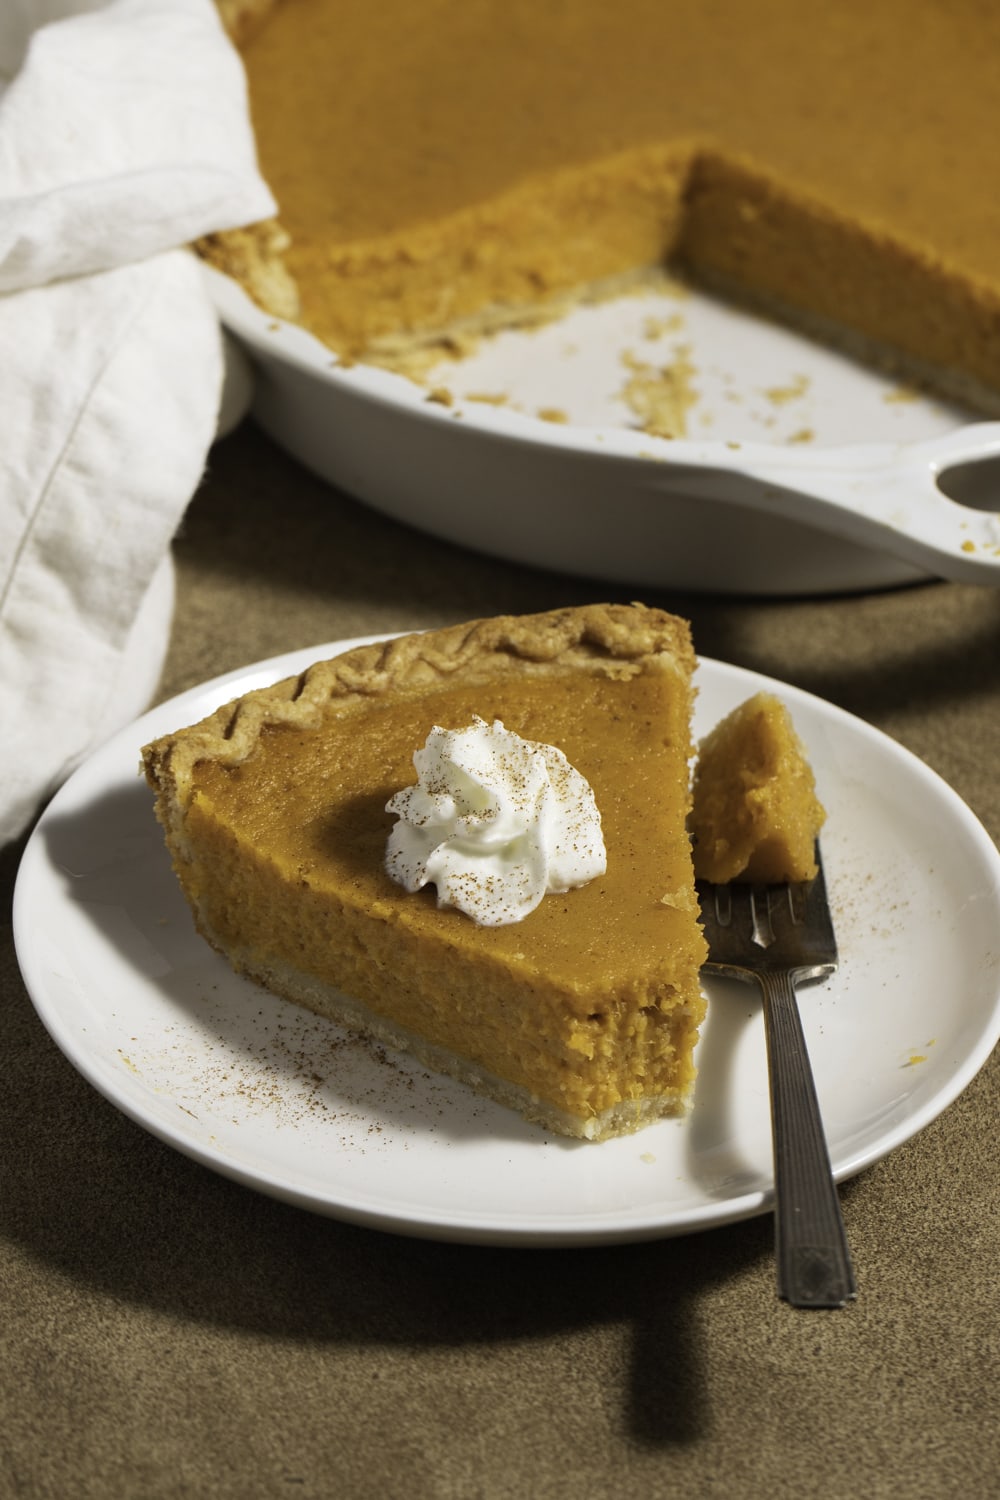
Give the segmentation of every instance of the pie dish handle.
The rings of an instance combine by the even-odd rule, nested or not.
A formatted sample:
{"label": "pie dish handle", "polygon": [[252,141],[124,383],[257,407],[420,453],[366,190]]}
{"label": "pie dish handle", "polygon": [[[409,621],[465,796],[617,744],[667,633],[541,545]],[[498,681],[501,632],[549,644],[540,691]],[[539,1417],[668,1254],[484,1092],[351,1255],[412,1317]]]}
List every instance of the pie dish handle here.
{"label": "pie dish handle", "polygon": [[791,461],[754,468],[755,476],[767,485],[769,507],[870,547],[877,547],[949,580],[1000,585],[1000,421],[967,425],[945,436],[907,445],[846,449],[824,456],[823,467]]}

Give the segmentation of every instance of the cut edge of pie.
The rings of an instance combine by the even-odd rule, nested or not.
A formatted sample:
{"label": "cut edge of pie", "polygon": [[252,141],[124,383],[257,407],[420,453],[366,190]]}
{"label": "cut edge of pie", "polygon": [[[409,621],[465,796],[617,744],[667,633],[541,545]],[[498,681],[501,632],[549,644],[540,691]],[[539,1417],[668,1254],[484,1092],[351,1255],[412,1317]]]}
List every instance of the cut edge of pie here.
{"label": "cut edge of pie", "polygon": [[[696,1074],[692,1054],[706,1005],[699,978],[704,955],[686,826],[690,802],[688,770],[695,659],[687,624],[666,612],[637,605],[593,605],[529,616],[492,618],[360,647],[227,704],[200,723],[155,741],[143,749],[143,765],[175,869],[199,931],[237,970],[278,994],[418,1060],[558,1133],[593,1141],[632,1131],[656,1118],[686,1112]],[[349,723],[370,704],[400,695],[412,703],[459,683],[475,692],[483,684],[529,684],[539,700],[577,680],[624,685],[623,705],[639,680],[666,682],[676,717],[670,733],[660,737],[678,778],[669,822],[674,834],[672,890],[646,901],[645,929],[677,934],[677,959],[654,950],[637,964],[628,952],[604,1013],[597,1015],[593,977],[577,984],[571,962],[548,987],[505,937],[486,936],[463,915],[437,912],[431,903],[395,887],[354,903],[350,893],[337,895],[345,960],[341,969],[291,962],[290,949],[270,951],[253,942],[256,917],[227,914],[218,887],[229,879],[229,851],[216,863],[211,841],[218,835],[214,811],[207,825],[205,778],[226,778],[253,764],[256,747],[273,732],[305,733],[336,720]],[[520,1079],[505,1040],[492,1042],[504,1065],[490,1068],[489,1047],[475,1057],[466,1046],[448,1046],[449,1031],[409,1023],[441,981],[452,984],[458,963],[469,1004],[493,1005],[486,1032],[507,1005],[527,1059]],[[267,889],[260,900],[297,900],[292,885],[249,840],[234,856]],[[587,1087],[569,1077],[578,1059]],[[358,947],[370,941],[376,946],[359,962]],[[535,1021],[537,1007],[539,1038],[524,1037]],[[542,902],[575,900],[588,889]],[[546,1093],[546,1069],[559,1077]],[[610,1083],[600,1076],[605,1056]]]}

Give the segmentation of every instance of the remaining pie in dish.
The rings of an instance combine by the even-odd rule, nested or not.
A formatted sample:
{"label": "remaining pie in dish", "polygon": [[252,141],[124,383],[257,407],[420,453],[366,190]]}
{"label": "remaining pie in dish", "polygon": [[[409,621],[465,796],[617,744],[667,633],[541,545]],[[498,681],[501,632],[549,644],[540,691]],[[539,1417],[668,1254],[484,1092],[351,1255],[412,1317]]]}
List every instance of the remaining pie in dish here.
{"label": "remaining pie in dish", "polygon": [[809,881],[816,875],[815,845],[826,814],[817,796],[814,775],[786,706],[772,694],[761,691],[732,711],[699,743],[694,779],[691,824],[697,878],[723,884],[735,880],[774,883]]}
{"label": "remaining pie in dish", "polygon": [[[521,617],[498,617],[355,649],[270,688],[250,693],[205,720],[146,746],[142,758],[176,870],[201,932],[237,969],[284,996],[421,1059],[556,1131],[592,1140],[623,1133],[686,1107],[694,1075],[692,1053],[705,1005],[698,978],[706,951],[699,925],[688,831],[693,654],[687,625],[670,614],[636,605],[598,605]],[[439,907],[430,887],[410,894],[385,869],[390,799],[415,778],[413,757],[435,725],[459,729],[477,717],[562,751],[593,791],[603,824],[607,872],[562,895],[550,894],[521,921],[485,928],[455,909]]]}
{"label": "remaining pie in dish", "polygon": [[806,6],[798,0],[629,0],[542,7],[529,0],[441,0],[430,8],[404,0],[217,0],[243,50],[262,166],[279,204],[282,239],[272,226],[213,239],[204,249],[279,315],[295,315],[342,356],[381,358],[405,341],[519,317],[530,307],[670,261],[691,275],[880,359],[886,353],[968,400],[994,410],[1000,401],[1000,196],[994,192],[1000,9],[972,0],[914,7],[903,0],[845,0]]}

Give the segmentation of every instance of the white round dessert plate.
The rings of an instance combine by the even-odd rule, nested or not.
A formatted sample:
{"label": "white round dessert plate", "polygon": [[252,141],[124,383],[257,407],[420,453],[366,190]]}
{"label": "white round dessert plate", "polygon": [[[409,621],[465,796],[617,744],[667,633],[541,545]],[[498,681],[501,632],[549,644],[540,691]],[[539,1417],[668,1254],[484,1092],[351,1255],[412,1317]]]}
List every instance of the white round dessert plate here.
{"label": "white round dessert plate", "polygon": [[[138,765],[143,743],[203,717],[221,703],[359,642],[300,650],[228,675],[166,702],[117,734],[76,772],[51,802],[26,847],[15,890],[14,931],[20,966],[38,1015],[74,1067],[125,1114],[184,1154],[247,1186],[317,1212],[378,1229],[441,1239],[540,1246],[622,1242],[702,1230],[766,1211],[773,1200],[765,1041],[756,991],[727,980],[708,981],[709,1012],[698,1047],[699,1073],[690,1115],[597,1145],[560,1139],[402,1057],[393,1057],[240,978],[197,935],[175,879]],[[848,1179],[919,1131],[959,1095],[988,1057],[1000,1034],[1000,857],[984,829],[957,795],[919,760],[873,728],[815,697],[714,660],[699,664],[698,735],[753,692],[768,687],[787,703],[809,752],[829,817],[822,842],[842,958],[836,976],[801,991],[801,1007],[835,1174]]]}
{"label": "white round dessert plate", "polygon": [[[305,330],[262,313],[234,281],[207,267],[208,284],[223,323],[253,367],[253,414],[271,436],[319,476],[397,520],[472,549],[523,564],[639,585],[746,594],[817,594],[898,585],[931,575],[997,585],[1000,572],[1000,422],[977,421],[972,411],[919,392],[797,334],[703,292],[670,284],[574,309],[554,324],[497,334],[465,359],[426,374],[431,386],[367,364],[345,364]],[[664,401],[683,417],[686,436],[669,440],[640,429]],[[238,363],[233,378],[249,400],[245,363]]]}

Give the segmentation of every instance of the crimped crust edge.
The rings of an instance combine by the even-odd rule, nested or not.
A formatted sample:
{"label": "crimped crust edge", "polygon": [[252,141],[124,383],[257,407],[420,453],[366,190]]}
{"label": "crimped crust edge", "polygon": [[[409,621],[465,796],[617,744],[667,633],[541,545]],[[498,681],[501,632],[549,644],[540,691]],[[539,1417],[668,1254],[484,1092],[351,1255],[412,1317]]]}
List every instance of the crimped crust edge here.
{"label": "crimped crust edge", "polygon": [[625,677],[644,670],[670,671],[688,679],[696,666],[688,622],[665,611],[638,604],[592,604],[533,614],[489,617],[363,646],[314,664],[301,674],[233,699],[196,724],[157,739],[142,749],[142,766],[147,780],[161,800],[160,815],[164,822],[163,798],[173,803],[174,815],[188,799],[194,766],[207,759],[232,767],[248,759],[266,725],[315,726],[334,701],[345,713],[388,691],[420,692],[460,672],[472,679],[479,668],[492,679],[505,671],[542,675],[571,667]]}

